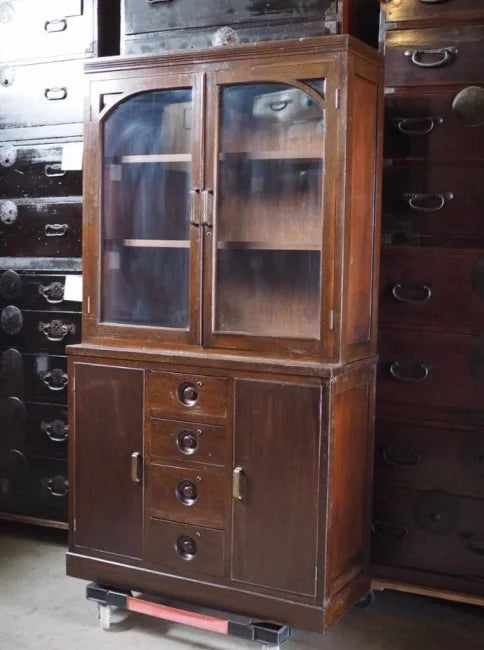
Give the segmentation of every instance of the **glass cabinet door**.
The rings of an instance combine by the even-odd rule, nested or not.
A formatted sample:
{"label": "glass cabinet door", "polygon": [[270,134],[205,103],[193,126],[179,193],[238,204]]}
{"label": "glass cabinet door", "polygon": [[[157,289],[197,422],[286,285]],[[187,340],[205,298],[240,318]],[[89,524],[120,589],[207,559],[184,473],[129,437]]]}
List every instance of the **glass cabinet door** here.
{"label": "glass cabinet door", "polygon": [[321,328],[321,285],[323,222],[323,184],[326,125],[324,103],[325,80],[321,78],[295,84],[270,82],[226,84],[218,87],[219,124],[218,145],[215,153],[218,169],[216,176],[214,241],[212,255],[214,284],[211,331],[217,335],[245,335],[251,337],[274,337],[286,339],[319,339]]}
{"label": "glass cabinet door", "polygon": [[190,279],[191,257],[196,257],[191,245],[190,226],[190,192],[192,185],[193,112],[191,87],[153,90],[131,95],[111,109],[103,121],[102,188],[101,208],[100,291],[99,315],[101,324],[164,328],[182,332],[190,330]]}

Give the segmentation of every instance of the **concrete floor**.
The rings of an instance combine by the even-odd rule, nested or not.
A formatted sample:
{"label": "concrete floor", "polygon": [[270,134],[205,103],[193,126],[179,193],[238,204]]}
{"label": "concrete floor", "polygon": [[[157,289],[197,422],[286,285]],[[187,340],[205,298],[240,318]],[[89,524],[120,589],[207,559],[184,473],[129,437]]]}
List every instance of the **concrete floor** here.
{"label": "concrete floor", "polygon": [[[107,632],[99,630],[95,605],[84,599],[84,582],[64,576],[65,533],[0,523],[0,650],[160,650],[227,650],[258,649],[258,644],[166,623],[135,614],[115,613],[111,630]],[[484,650],[484,610],[397,593],[386,592],[377,595],[376,603],[370,608],[354,610],[326,636],[296,631],[292,639],[282,647],[286,650]]]}

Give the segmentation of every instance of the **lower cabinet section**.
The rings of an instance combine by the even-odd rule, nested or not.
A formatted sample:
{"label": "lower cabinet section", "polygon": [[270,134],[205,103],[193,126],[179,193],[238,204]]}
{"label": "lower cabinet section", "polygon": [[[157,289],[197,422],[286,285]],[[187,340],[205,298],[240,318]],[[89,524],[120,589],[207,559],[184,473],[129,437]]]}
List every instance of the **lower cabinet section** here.
{"label": "lower cabinet section", "polygon": [[371,485],[372,422],[375,368],[374,359],[338,369],[323,367],[321,377],[252,372],[247,362],[238,368],[182,367],[165,363],[90,357],[78,352],[82,345],[70,349],[71,394],[69,439],[72,523],[67,573],[83,578],[196,602],[208,606],[323,631],[366,593]]}

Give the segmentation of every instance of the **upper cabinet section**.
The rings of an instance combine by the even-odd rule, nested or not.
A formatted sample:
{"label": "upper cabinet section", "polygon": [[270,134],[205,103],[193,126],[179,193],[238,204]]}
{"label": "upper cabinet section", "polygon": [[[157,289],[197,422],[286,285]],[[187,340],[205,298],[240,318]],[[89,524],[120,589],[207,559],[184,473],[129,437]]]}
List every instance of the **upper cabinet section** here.
{"label": "upper cabinet section", "polygon": [[[350,46],[345,36],[204,51],[154,58],[98,61],[89,66],[90,112],[85,180],[86,229],[84,243],[86,290],[86,341],[150,347],[190,346],[199,348],[335,361],[372,353],[375,315],[374,288],[376,272],[375,247],[378,224],[379,94],[381,71],[377,55],[363,45]],[[351,293],[356,309],[344,298]],[[352,201],[352,185],[357,195]]]}

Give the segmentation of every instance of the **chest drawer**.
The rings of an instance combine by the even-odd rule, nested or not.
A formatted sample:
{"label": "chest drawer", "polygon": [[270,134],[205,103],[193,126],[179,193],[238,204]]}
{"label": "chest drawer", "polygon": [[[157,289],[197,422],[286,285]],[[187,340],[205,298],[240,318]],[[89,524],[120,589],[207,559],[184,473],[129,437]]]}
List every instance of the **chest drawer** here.
{"label": "chest drawer", "polygon": [[374,563],[389,566],[405,567],[449,575],[461,576],[481,584],[484,577],[484,502],[478,500],[454,496],[448,493],[436,490],[420,492],[386,487],[377,490],[374,505],[374,518],[372,528],[372,558]]}
{"label": "chest drawer", "polygon": [[381,329],[379,333],[379,364],[377,390],[377,399],[384,404],[405,404],[409,413],[414,407],[433,409],[483,410],[484,372],[484,340],[480,337],[442,333]]}
{"label": "chest drawer", "polygon": [[482,159],[484,155],[484,85],[477,86],[463,86],[452,89],[427,88],[417,91],[387,93],[385,99],[386,119],[385,142],[385,157],[390,158],[422,158],[438,162],[467,159]]}
{"label": "chest drawer", "polygon": [[14,305],[8,305],[0,310],[0,347],[15,347],[26,352],[44,351],[52,353],[63,353],[65,345],[79,342],[81,337],[81,313],[38,311],[22,311]]}
{"label": "chest drawer", "polygon": [[431,331],[444,331],[468,334],[478,334],[484,330],[484,255],[481,250],[460,250],[440,248],[429,248],[388,246],[382,249],[381,263],[379,317],[381,326],[408,329],[425,329]]}
{"label": "chest drawer", "polygon": [[67,401],[67,386],[68,382],[66,357],[57,355],[21,353],[12,347],[0,353],[0,398],[17,397],[23,401],[52,403],[65,405]]}
{"label": "chest drawer", "polygon": [[451,84],[468,84],[484,82],[484,61],[482,55],[484,44],[484,25],[457,25],[457,26],[397,31],[387,30],[385,38],[385,86]]}
{"label": "chest drawer", "polygon": [[81,310],[81,302],[64,300],[66,275],[29,272],[17,272],[13,270],[0,271],[0,308],[12,304],[22,309],[28,309],[45,311],[50,310],[54,311],[59,310],[67,312],[76,312]]}
{"label": "chest drawer", "polygon": [[474,17],[477,12],[484,13],[484,8],[481,0],[385,0],[384,9],[387,21],[392,22],[419,20],[418,21],[430,20],[467,18]]}
{"label": "chest drawer", "polygon": [[476,246],[481,247],[484,240],[484,221],[482,217],[482,206],[484,202],[484,185],[482,181],[484,170],[484,164],[460,165],[430,164],[414,162],[407,164],[385,165],[383,191],[383,233],[418,235],[430,240],[435,237],[436,245],[443,245],[452,237],[459,237],[470,242],[474,240]]}
{"label": "chest drawer", "polygon": [[60,62],[18,65],[2,65],[0,69],[0,121],[4,129],[24,127],[36,127],[46,125],[68,124],[82,122],[83,100],[83,60],[68,60]]}
{"label": "chest drawer", "polygon": [[82,197],[67,197],[60,199],[28,199],[0,200],[0,256],[70,257],[81,257]]}
{"label": "chest drawer", "polygon": [[33,197],[82,196],[82,174],[81,170],[67,171],[62,169],[62,162],[63,144],[56,145],[52,144],[24,145],[4,141],[0,146],[0,193],[3,199],[19,197]]}
{"label": "chest drawer", "polygon": [[150,372],[148,376],[147,387],[147,398],[151,416],[156,417],[172,416],[176,418],[207,422],[224,423],[228,414],[229,390],[229,380],[225,378],[188,374],[174,373]]}
{"label": "chest drawer", "polygon": [[224,523],[225,505],[225,480],[222,472],[164,466],[152,464],[149,469],[149,511],[151,517],[216,528],[222,528]]}
{"label": "chest drawer", "polygon": [[93,4],[93,0],[41,0],[11,0],[0,3],[0,60],[5,61],[40,58],[75,54],[82,55],[86,54],[95,55],[95,50]]}
{"label": "chest drawer", "polygon": [[396,483],[412,488],[418,487],[424,489],[438,488],[456,493],[484,497],[484,428],[469,429],[465,430],[440,426],[423,426],[421,423],[389,420],[377,420],[376,432],[375,477],[377,483]]}
{"label": "chest drawer", "polygon": [[223,427],[186,422],[152,419],[150,425],[151,456],[173,460],[223,466],[226,464],[229,446],[226,433]]}

